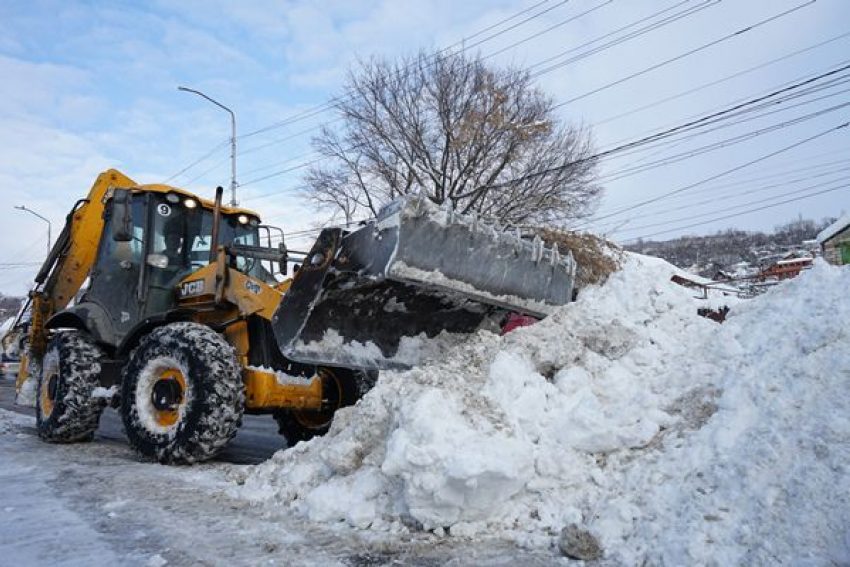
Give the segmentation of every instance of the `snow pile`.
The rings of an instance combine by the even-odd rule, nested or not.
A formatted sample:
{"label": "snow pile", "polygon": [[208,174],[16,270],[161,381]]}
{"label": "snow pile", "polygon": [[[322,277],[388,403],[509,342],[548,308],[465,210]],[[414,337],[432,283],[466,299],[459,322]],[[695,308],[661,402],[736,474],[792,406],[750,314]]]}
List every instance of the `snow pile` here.
{"label": "snow pile", "polygon": [[393,532],[419,528],[459,536],[497,536],[534,546],[551,545],[565,524],[579,524],[600,539],[606,560],[619,564],[760,564],[789,561],[818,564],[850,562],[850,470],[850,352],[846,327],[850,306],[842,297],[850,287],[850,271],[819,263],[814,269],[750,302],[737,304],[723,327],[697,315],[693,292],[668,282],[675,268],[660,260],[631,256],[603,287],[585,290],[577,303],[561,308],[544,321],[502,337],[483,332],[444,359],[404,373],[384,373],[375,388],[356,406],[340,412],[328,436],[295,447],[248,471],[236,493],[247,498],[283,504],[315,522],[344,522],[358,528]]}

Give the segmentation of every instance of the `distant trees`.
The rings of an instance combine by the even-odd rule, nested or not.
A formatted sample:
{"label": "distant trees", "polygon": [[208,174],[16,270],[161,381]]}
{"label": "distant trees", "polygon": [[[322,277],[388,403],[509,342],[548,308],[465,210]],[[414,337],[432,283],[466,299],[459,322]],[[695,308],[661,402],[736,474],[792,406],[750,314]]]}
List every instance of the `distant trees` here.
{"label": "distant trees", "polygon": [[728,268],[737,263],[743,261],[757,266],[761,260],[773,258],[787,252],[799,249],[804,241],[814,239],[819,232],[836,219],[826,218],[819,222],[805,219],[801,219],[776,227],[773,234],[730,229],[703,236],[686,236],[661,242],[641,240],[624,247],[628,250],[660,257],[682,268],[709,268],[703,275],[712,277],[711,271],[717,268]]}
{"label": "distant trees", "polygon": [[555,114],[552,99],[535,88],[528,71],[490,67],[480,57],[454,53],[422,53],[393,63],[383,60],[366,61],[350,72],[342,94],[334,101],[341,120],[338,127],[326,126],[312,142],[323,160],[306,174],[305,193],[314,203],[342,214],[348,222],[359,215],[375,215],[381,206],[402,195],[419,192],[437,204],[445,204],[463,213],[476,213],[508,223],[553,223],[586,217],[594,211],[602,188],[594,183],[596,167],[590,133],[586,129],[562,123]]}

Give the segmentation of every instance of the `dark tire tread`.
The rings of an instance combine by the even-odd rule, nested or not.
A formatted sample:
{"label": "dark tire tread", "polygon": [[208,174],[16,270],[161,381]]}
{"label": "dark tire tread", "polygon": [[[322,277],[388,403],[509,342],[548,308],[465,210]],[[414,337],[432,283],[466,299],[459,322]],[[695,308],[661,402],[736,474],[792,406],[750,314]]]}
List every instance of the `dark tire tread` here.
{"label": "dark tire tread", "polygon": [[[58,443],[67,443],[91,440],[98,426],[100,417],[107,403],[105,399],[92,397],[93,390],[99,386],[100,362],[105,354],[87,334],[80,331],[63,331],[56,334],[51,340],[39,372],[36,394],[36,424],[39,437],[47,442]],[[54,402],[54,407],[49,416],[42,415],[40,396],[45,378],[43,370],[53,357],[58,357],[59,373],[57,398]]]}
{"label": "dark tire tread", "polygon": [[[236,434],[245,408],[245,393],[240,368],[233,349],[221,335],[205,325],[189,322],[179,322],[157,328],[143,338],[131,354],[122,376],[122,420],[130,445],[144,458],[166,464],[190,464],[205,461],[220,453]],[[135,397],[137,382],[147,363],[159,357],[169,357],[179,361],[188,369],[187,386],[193,390],[193,395],[187,403],[184,418],[175,425],[174,431],[166,434],[149,430],[139,416]]]}

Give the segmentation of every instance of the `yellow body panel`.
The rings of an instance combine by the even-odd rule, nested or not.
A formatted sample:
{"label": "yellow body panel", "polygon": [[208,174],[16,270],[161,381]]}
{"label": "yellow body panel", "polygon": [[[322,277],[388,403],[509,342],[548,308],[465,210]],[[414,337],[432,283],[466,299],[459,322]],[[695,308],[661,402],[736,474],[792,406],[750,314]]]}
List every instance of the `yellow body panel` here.
{"label": "yellow body panel", "polygon": [[222,253],[217,262],[204,267],[185,277],[180,284],[181,291],[184,285],[201,281],[203,292],[189,296],[180,296],[180,306],[216,305],[219,309],[225,303],[234,306],[242,317],[256,314],[266,319],[271,320],[290,284],[289,279],[274,286],[258,280],[227,266],[225,257]]}
{"label": "yellow body panel", "polygon": [[275,374],[252,368],[244,368],[243,374],[246,390],[246,407],[252,409],[269,409],[280,408],[311,409],[317,410],[321,408],[322,402],[322,380],[318,376],[313,378],[309,384],[279,384]]}
{"label": "yellow body panel", "polygon": [[15,385],[15,391],[20,392],[21,388],[26,381],[29,376],[29,372],[28,368],[29,364],[29,356],[26,352],[22,354],[21,359],[20,366],[18,374]]}

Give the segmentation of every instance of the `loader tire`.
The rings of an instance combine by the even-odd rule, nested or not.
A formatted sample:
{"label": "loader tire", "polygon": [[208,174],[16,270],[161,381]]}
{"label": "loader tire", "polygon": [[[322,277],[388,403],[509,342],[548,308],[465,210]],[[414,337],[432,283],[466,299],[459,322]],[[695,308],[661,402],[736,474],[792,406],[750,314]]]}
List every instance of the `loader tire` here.
{"label": "loader tire", "polygon": [[353,405],[374,386],[377,380],[377,371],[365,371],[335,368],[319,367],[317,371],[324,381],[323,390],[328,401],[325,408],[321,411],[299,410],[285,410],[277,411],[274,415],[279,427],[279,433],[287,440],[287,446],[291,447],[301,441],[306,441],[318,436],[324,435],[330,429],[336,409]]}
{"label": "loader tire", "polygon": [[78,331],[64,331],[55,335],[49,343],[38,374],[36,394],[36,423],[39,437],[47,442],[66,443],[91,440],[98,426],[100,417],[106,404],[105,398],[92,398],[93,390],[99,386],[100,361],[105,354],[86,333]]}
{"label": "loader tire", "polygon": [[207,326],[189,322],[180,322],[159,327],[143,338],[131,355],[122,375],[121,413],[125,432],[132,447],[143,457],[164,464],[190,464],[207,460],[219,454],[236,434],[245,407],[245,392],[240,370],[234,351],[224,338]]}

